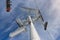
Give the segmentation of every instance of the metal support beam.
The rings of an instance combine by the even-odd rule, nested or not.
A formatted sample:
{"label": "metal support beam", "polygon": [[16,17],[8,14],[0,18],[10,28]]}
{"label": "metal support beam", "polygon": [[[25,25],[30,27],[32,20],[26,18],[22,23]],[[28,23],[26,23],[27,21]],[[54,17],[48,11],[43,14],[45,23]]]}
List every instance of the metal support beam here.
{"label": "metal support beam", "polygon": [[29,15],[30,27],[30,32],[31,40],[41,40],[36,30],[32,21],[31,17]]}

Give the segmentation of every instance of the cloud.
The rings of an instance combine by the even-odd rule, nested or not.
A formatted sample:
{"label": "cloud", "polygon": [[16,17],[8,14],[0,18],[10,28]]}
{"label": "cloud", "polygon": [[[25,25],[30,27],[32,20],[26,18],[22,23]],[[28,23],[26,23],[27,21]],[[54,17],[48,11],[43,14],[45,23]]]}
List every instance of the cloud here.
{"label": "cloud", "polygon": [[[44,19],[46,19],[50,23],[48,24],[48,29],[46,33],[44,33],[44,31],[42,32],[42,29],[41,32],[42,32],[42,35],[41,36],[44,36],[42,39],[42,40],[44,40],[44,39],[49,40],[45,37],[47,35],[48,37],[50,36],[50,38],[51,40],[55,40],[58,36],[59,35],[59,31],[58,28],[60,28],[59,26],[60,26],[59,24],[60,24],[59,20],[60,21],[60,18],[59,17],[60,17],[60,5],[59,4],[60,2],[59,0],[51,0],[51,1],[48,1],[48,0],[36,0],[37,1],[37,5],[38,7],[41,11],[43,16],[44,16]],[[34,0],[26,0],[25,5],[26,7],[32,7],[32,8],[36,8],[36,2],[34,2]],[[43,35],[43,34],[45,34]],[[48,35],[50,35],[48,36]],[[48,19],[48,20],[47,19]],[[45,36],[44,36],[45,35]],[[44,37],[45,37],[45,38]]]}
{"label": "cloud", "polygon": [[49,22],[50,20],[49,24],[50,22],[48,29],[51,34],[55,40],[57,38],[59,34],[59,30],[57,29],[60,29],[60,4],[59,6],[60,2],[59,0],[51,0],[51,4],[53,5],[50,6],[48,15],[54,19],[50,19]]}
{"label": "cloud", "polygon": [[[50,36],[52,37],[52,40],[55,40],[59,36],[59,30],[58,29],[60,29],[60,0],[51,0],[51,1],[48,1],[48,0],[36,0],[39,8],[39,9],[41,9],[42,13],[45,17],[44,18],[47,18],[48,20],[47,21],[50,23],[48,24],[48,31]],[[31,3],[31,2],[36,3],[31,0],[28,0],[28,3]],[[30,6],[29,4],[28,6]],[[34,5],[34,4],[33,4]],[[35,5],[36,6],[36,5]],[[45,14],[45,15],[44,14]],[[46,16],[47,15],[47,16]]]}
{"label": "cloud", "polygon": [[[26,7],[32,7],[32,8],[36,8],[36,2],[37,2],[37,5],[39,9],[40,9],[45,20],[46,19],[50,23],[48,24],[48,29],[47,32],[44,32],[43,29],[38,27],[39,33],[41,32],[40,36],[41,35],[42,40],[45,40],[45,39],[48,40],[48,38],[47,37],[49,37],[49,36],[52,37],[50,39],[55,40],[58,37],[59,34],[59,30],[58,29],[60,29],[59,25],[60,26],[60,0],[51,0],[49,1],[49,0],[36,0],[36,2],[34,2],[34,0],[25,0],[25,4],[24,4]],[[20,4],[21,1],[19,0],[18,1],[15,1],[15,0],[13,1],[13,3],[12,3],[12,7],[14,7],[11,12],[15,9],[15,7],[17,7],[18,4]],[[11,29],[9,28],[5,32]],[[8,15],[8,14],[5,14],[5,15]],[[24,1],[22,1],[23,3]],[[4,14],[4,12],[2,12]],[[37,28],[37,25],[36,28]],[[49,32],[47,33],[47,32]],[[48,36],[48,35],[50,35]],[[21,38],[19,37],[19,38]],[[19,2],[20,1],[20,2]],[[17,2],[17,3],[16,3]],[[15,3],[16,3],[16,4]],[[5,17],[4,18],[5,18]],[[47,19],[48,19],[48,20]],[[40,25],[39,25],[40,26]],[[41,34],[42,34],[42,35]],[[23,35],[22,35],[23,36]],[[47,36],[47,37],[46,37]],[[25,39],[25,38],[24,39]]]}

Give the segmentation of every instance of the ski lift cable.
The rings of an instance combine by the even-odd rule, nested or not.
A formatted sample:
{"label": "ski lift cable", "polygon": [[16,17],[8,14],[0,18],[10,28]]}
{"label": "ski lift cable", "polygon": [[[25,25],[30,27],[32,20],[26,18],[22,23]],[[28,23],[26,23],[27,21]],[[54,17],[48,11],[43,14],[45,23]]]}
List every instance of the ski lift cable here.
{"label": "ski lift cable", "polygon": [[53,38],[51,39],[55,40],[51,34],[51,32],[50,34],[48,30],[47,33],[49,34],[50,38]]}

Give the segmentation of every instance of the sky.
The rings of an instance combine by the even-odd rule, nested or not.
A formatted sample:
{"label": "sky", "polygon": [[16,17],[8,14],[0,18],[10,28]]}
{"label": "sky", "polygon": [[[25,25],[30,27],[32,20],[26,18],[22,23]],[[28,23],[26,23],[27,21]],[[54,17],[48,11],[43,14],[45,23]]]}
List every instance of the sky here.
{"label": "sky", "polygon": [[[18,28],[18,26],[15,21],[16,19],[16,18],[20,17],[20,19],[22,15],[25,19],[26,15],[26,14],[27,13],[23,12],[23,10],[19,8],[23,6],[24,7],[34,8],[38,8],[40,10],[43,17],[45,21],[48,21],[48,26],[46,31],[44,31],[43,27],[40,22],[39,20],[34,23],[36,29],[41,39],[42,40],[60,40],[60,30],[59,32],[60,28],[60,0],[11,0],[11,5],[12,3],[11,7],[11,11],[10,12],[6,12],[6,3],[5,5],[6,1],[7,0],[0,0],[0,40],[30,40],[30,34],[29,30],[30,32],[29,25],[25,28],[27,28],[27,32],[23,32],[20,34],[12,38],[9,37],[9,33],[13,32],[14,31]],[[35,3],[35,1],[36,1],[36,2]],[[25,15],[25,16],[24,17],[24,15]]]}

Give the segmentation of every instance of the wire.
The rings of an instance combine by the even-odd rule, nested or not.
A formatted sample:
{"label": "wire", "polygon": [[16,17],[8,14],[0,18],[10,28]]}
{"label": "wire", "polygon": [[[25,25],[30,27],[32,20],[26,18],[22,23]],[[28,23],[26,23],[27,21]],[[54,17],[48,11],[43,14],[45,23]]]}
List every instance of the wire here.
{"label": "wire", "polygon": [[49,34],[50,38],[52,38],[54,40],[53,36],[49,33],[49,31],[46,32]]}

